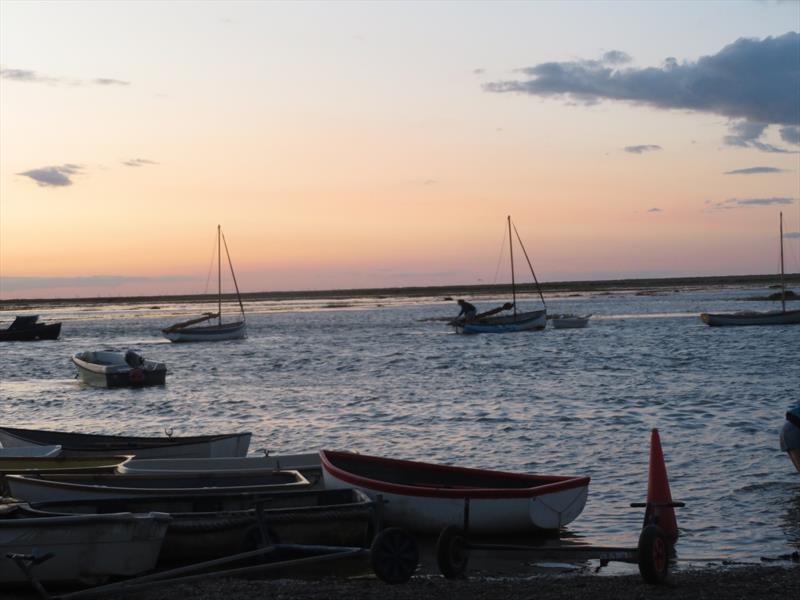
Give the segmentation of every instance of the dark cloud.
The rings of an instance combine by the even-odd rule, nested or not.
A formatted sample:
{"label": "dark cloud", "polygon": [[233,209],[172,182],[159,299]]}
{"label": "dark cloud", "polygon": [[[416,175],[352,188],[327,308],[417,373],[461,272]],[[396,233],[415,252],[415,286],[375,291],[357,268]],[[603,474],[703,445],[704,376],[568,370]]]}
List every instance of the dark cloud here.
{"label": "dark cloud", "polygon": [[[766,143],[758,141],[768,127],[768,123],[760,123],[743,120],[739,121],[733,122],[729,125],[729,135],[725,136],[724,143],[730,146],[755,148],[764,152],[779,153],[790,153],[792,151]],[[790,127],[786,127],[782,129],[793,129]]]}
{"label": "dark cloud", "polygon": [[780,133],[781,137],[785,142],[795,144],[800,144],[800,126],[787,126],[780,129]]}
{"label": "dark cloud", "polygon": [[141,283],[190,281],[191,278],[184,276],[142,277],[114,276],[88,276],[84,277],[2,277],[2,287],[4,291],[13,291],[54,288],[99,287],[114,287],[131,283]]}
{"label": "dark cloud", "polygon": [[626,152],[636,154],[641,154],[645,152],[655,151],[662,150],[662,146],[651,144],[645,144],[641,145],[627,146],[622,149]]}
{"label": "dark cloud", "polygon": [[146,159],[137,158],[133,158],[122,162],[123,165],[131,167],[139,167],[147,165],[155,165],[159,163]]}
{"label": "dark cloud", "polygon": [[744,207],[783,205],[791,205],[796,201],[792,198],[784,197],[774,197],[770,198],[760,198],[740,199],[734,198],[718,202],[709,203],[712,210],[727,210]]}
{"label": "dark cloud", "polygon": [[653,207],[655,208],[651,208],[646,212],[651,213],[657,213],[662,212],[662,209],[661,209],[657,207]]}
{"label": "dark cloud", "polygon": [[784,172],[784,170],[779,168],[759,166],[760,167],[753,167],[740,169],[724,172],[725,175],[749,175],[756,174],[773,173],[777,173]]}
{"label": "dark cloud", "polygon": [[17,174],[33,179],[39,186],[46,187],[59,187],[68,186],[73,183],[70,176],[78,173],[81,169],[80,165],[69,164],[65,164],[60,166],[51,166],[34,169]]}
{"label": "dark cloud", "polygon": [[44,83],[56,85],[60,84],[65,85],[79,86],[88,85],[113,86],[129,86],[130,82],[109,78],[96,78],[89,81],[78,80],[61,77],[53,77],[42,75],[32,70],[16,69],[0,69],[0,78],[29,83]]}
{"label": "dark cloud", "polygon": [[786,135],[797,138],[800,125],[800,70],[797,63],[800,50],[800,33],[790,31],[780,36],[761,39],[741,38],[721,49],[718,53],[691,61],[680,62],[669,56],[660,67],[636,68],[619,68],[624,54],[618,51],[607,52],[601,60],[585,60],[543,63],[520,70],[527,78],[486,83],[482,88],[486,91],[500,93],[512,92],[547,97],[563,97],[569,101],[584,104],[594,104],[602,100],[624,101],[665,109],[691,110],[716,114],[730,118],[733,122],[729,143],[772,152],[786,151],[757,141],[768,125],[781,125],[789,129]]}
{"label": "dark cloud", "polygon": [[622,51],[616,50],[612,50],[607,52],[603,54],[603,62],[606,64],[623,64],[631,62],[632,59],[630,55]]}

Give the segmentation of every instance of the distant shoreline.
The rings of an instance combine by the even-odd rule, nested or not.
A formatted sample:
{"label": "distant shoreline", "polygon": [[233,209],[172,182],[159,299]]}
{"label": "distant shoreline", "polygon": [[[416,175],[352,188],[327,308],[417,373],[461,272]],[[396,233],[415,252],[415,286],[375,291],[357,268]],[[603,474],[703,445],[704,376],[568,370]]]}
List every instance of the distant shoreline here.
{"label": "distant shoreline", "polygon": [[[543,293],[567,293],[678,289],[685,288],[766,287],[776,285],[779,279],[774,275],[746,275],[742,276],[719,276],[629,279],[585,281],[548,282],[539,284]],[[323,299],[409,297],[440,297],[444,298],[467,297],[481,297],[510,293],[511,288],[509,284],[497,285],[459,285],[423,287],[419,286],[386,288],[258,292],[242,293],[242,301],[289,301]],[[216,295],[208,294],[191,295],[121,296],[74,298],[27,298],[0,300],[0,311],[9,311],[21,308],[47,307],[69,305],[126,304],[138,304],[205,303],[216,299]],[[787,287],[800,286],[800,273],[785,275]],[[536,293],[536,286],[530,282],[516,286],[519,293]],[[235,298],[234,294],[224,294],[225,299]]]}

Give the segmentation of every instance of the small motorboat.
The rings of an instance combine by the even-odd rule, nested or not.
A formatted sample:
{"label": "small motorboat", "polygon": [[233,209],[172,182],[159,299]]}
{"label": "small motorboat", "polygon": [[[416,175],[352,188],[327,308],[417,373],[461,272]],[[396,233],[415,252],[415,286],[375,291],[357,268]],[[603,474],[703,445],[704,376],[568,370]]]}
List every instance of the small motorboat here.
{"label": "small motorboat", "polygon": [[552,324],[555,329],[563,329],[584,328],[587,326],[592,314],[583,315],[563,314],[557,314],[550,317],[549,318]]}
{"label": "small motorboat", "polygon": [[7,457],[47,457],[58,456],[61,452],[61,445],[26,446],[7,448],[0,445],[0,459]]}
{"label": "small motorboat", "polygon": [[559,529],[574,520],[584,510],[590,478],[548,475],[536,475],[485,470],[386,458],[348,452],[321,450],[320,455],[326,488],[356,487],[374,498],[381,495],[385,503],[381,508],[381,517],[386,523],[425,533],[438,533],[448,525],[462,526],[468,514],[469,531],[476,534],[505,534]]}
{"label": "small motorboat", "polygon": [[20,503],[0,504],[0,585],[27,583],[28,577],[8,555],[15,554],[40,556],[53,555],[32,568],[37,582],[50,583],[96,585],[112,578],[133,576],[149,571],[155,567],[170,519],[168,515],[161,513],[133,514],[129,513],[51,516],[33,510]]}
{"label": "small motorboat", "polygon": [[38,321],[38,315],[33,315],[29,316],[17,316],[10,326],[5,329],[0,329],[0,341],[24,341],[47,340],[54,340],[59,337],[61,328],[61,323],[53,323],[49,324]]}
{"label": "small motorboat", "polygon": [[76,514],[100,514],[114,512],[164,512],[172,517],[162,548],[159,560],[166,562],[195,562],[217,558],[253,549],[258,541],[257,509],[261,514],[273,543],[327,545],[360,547],[368,544],[372,533],[373,503],[363,492],[353,489],[338,489],[273,493],[242,493],[208,494],[204,492],[191,496],[142,497],[125,499],[41,502],[31,504],[32,509],[51,515]]}
{"label": "small motorboat", "polygon": [[118,474],[16,475],[5,475],[6,484],[11,496],[20,500],[35,502],[62,500],[87,500],[166,496],[176,497],[240,492],[245,493],[283,492],[309,488],[310,484],[298,471],[274,471],[267,474],[260,474],[218,473],[214,474],[198,473],[131,475]]}
{"label": "small motorboat", "polygon": [[164,363],[147,360],[135,352],[130,350],[126,352],[94,351],[79,352],[72,356],[72,361],[77,368],[79,377],[84,383],[97,387],[115,388],[122,387],[140,387],[160,385],[164,385],[167,369]]}
{"label": "small motorboat", "polygon": [[0,427],[0,442],[5,447],[36,446],[57,444],[62,446],[62,456],[90,456],[131,455],[140,458],[190,458],[243,457],[247,454],[251,436],[250,432],[230,434],[189,436],[172,436],[170,431],[166,437],[149,437],[106,435],[4,427]]}

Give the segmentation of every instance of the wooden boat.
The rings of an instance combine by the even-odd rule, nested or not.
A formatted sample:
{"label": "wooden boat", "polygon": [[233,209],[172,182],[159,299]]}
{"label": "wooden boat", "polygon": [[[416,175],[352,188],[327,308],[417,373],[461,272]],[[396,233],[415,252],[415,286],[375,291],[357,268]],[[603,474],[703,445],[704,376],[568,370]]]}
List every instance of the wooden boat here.
{"label": "wooden boat", "polygon": [[169,474],[202,473],[210,474],[225,473],[252,474],[268,473],[277,470],[295,470],[301,473],[312,485],[321,484],[322,476],[320,460],[317,452],[300,454],[253,456],[230,458],[188,459],[184,458],[170,459],[134,459],[119,465],[116,472],[124,474]]}
{"label": "wooden boat", "polygon": [[32,509],[48,514],[100,514],[112,512],[142,513],[154,511],[168,513],[172,518],[161,550],[160,561],[200,562],[252,549],[258,538],[256,507],[260,507],[265,525],[273,543],[306,544],[362,547],[369,544],[371,533],[372,502],[364,493],[353,489],[332,490],[298,491],[275,493],[205,493],[189,496],[76,501],[41,502],[31,504]]}
{"label": "wooden boat", "polygon": [[31,502],[63,500],[87,500],[161,496],[192,496],[200,491],[206,494],[236,492],[277,492],[308,488],[310,483],[298,471],[274,471],[267,474],[250,475],[217,473],[213,474],[198,473],[133,475],[113,474],[25,475],[6,475],[6,485],[14,498]]}
{"label": "wooden boat", "polygon": [[[217,313],[206,313],[200,317],[174,324],[161,331],[171,342],[184,342],[217,341],[241,339],[246,337],[246,326],[244,309],[226,241],[218,224],[217,237],[218,295],[218,308]],[[222,318],[222,289],[221,266],[221,248],[224,244],[226,251],[227,259],[234,285],[241,314],[240,320],[223,323]],[[198,325],[216,318],[218,323],[214,325]]]}
{"label": "wooden boat", "polygon": [[780,434],[780,444],[781,450],[787,452],[797,471],[800,472],[800,405],[798,405],[786,412],[786,420]]}
{"label": "wooden boat", "polygon": [[47,340],[54,340],[59,337],[61,328],[61,322],[49,324],[38,322],[38,315],[31,316],[17,316],[10,326],[5,329],[0,329],[0,341],[24,341]]}
{"label": "wooden boat", "polygon": [[549,319],[555,329],[585,328],[588,324],[591,314],[583,315],[560,314],[556,315],[552,315]]}
{"label": "wooden boat", "polygon": [[703,322],[710,326],[744,326],[767,325],[779,325],[800,324],[800,310],[786,310],[786,293],[784,269],[783,230],[782,211],[780,217],[780,258],[781,268],[780,277],[781,299],[781,310],[761,312],[753,311],[742,311],[734,313],[703,313],[699,316]]}
{"label": "wooden boat", "polygon": [[113,577],[133,576],[154,569],[170,517],[161,513],[46,516],[19,504],[0,505],[0,585],[24,583],[28,581],[22,570],[9,558],[8,554],[23,554],[41,556],[48,554],[53,556],[34,567],[35,578],[42,583],[62,583],[94,585]]}
{"label": "wooden boat", "polygon": [[34,446],[28,446],[12,448],[5,448],[0,445],[0,459],[6,457],[47,457],[58,456],[61,452],[61,445]]}
{"label": "wooden boat", "polygon": [[380,494],[387,503],[381,507],[381,516],[387,523],[426,533],[438,533],[447,525],[463,526],[468,499],[469,531],[476,534],[520,533],[541,530],[556,530],[568,524],[582,512],[587,498],[590,477],[544,476],[484,470],[385,458],[346,452],[320,450],[326,488],[355,487],[364,491],[373,499]]}
{"label": "wooden boat", "polygon": [[25,456],[21,457],[0,457],[0,495],[5,495],[9,493],[6,483],[6,475],[16,474],[25,475],[109,473],[115,473],[118,467],[131,458],[130,456],[69,457],[62,456],[44,457]]}
{"label": "wooden boat", "polygon": [[164,385],[167,371],[166,364],[144,359],[138,354],[130,350],[126,352],[94,351],[79,352],[72,356],[72,361],[77,368],[79,377],[84,383],[97,387],[115,388],[122,387],[140,387],[160,385]]}
{"label": "wooden boat", "polygon": [[511,217],[507,216],[511,271],[512,301],[509,306],[513,309],[513,314],[494,316],[494,313],[506,308],[508,304],[503,307],[489,311],[472,319],[458,318],[450,322],[457,332],[463,334],[490,333],[506,333],[528,331],[543,330],[546,326],[547,319],[545,302],[530,260],[515,225],[513,229],[526,259],[535,283],[543,306],[541,310],[522,312],[517,312],[516,285],[513,248],[512,226]]}
{"label": "wooden boat", "polygon": [[4,427],[0,427],[0,442],[5,447],[12,447],[55,444],[62,445],[62,456],[83,456],[132,455],[138,458],[165,458],[169,457],[200,458],[245,456],[248,450],[251,436],[249,432],[217,435],[146,437],[104,435]]}

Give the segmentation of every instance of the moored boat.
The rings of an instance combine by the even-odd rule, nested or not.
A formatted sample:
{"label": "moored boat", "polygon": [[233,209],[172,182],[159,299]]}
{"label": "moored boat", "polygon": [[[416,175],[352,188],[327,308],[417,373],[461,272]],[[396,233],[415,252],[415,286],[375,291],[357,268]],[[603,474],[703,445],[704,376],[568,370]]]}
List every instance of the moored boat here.
{"label": "moored boat", "polygon": [[353,489],[339,489],[272,493],[242,493],[206,494],[176,497],[172,496],[103,500],[40,502],[31,504],[32,509],[49,514],[98,514],[121,511],[139,513],[156,511],[169,514],[172,518],[161,550],[160,561],[194,562],[216,558],[248,550],[258,541],[257,506],[272,543],[309,544],[344,546],[365,546],[371,534],[372,502],[364,493]]}
{"label": "moored boat", "polygon": [[248,450],[251,436],[250,432],[214,435],[150,437],[106,435],[4,427],[0,427],[0,442],[5,447],[13,447],[57,444],[62,446],[62,456],[90,456],[131,455],[141,458],[162,458],[173,457],[193,458],[234,457],[245,456]]}
{"label": "moored boat", "polygon": [[780,444],[781,450],[785,451],[794,465],[797,471],[800,472],[800,404],[788,410],[786,414],[786,420],[780,434]]}
{"label": "moored boat", "polygon": [[162,513],[46,516],[35,512],[20,504],[0,505],[0,584],[24,583],[29,579],[8,555],[19,554],[40,556],[53,555],[33,568],[37,582],[96,585],[112,577],[134,576],[150,570],[155,567],[170,517]]}
{"label": "moored boat", "polygon": [[9,457],[47,457],[58,456],[61,452],[61,445],[34,446],[30,446],[6,448],[0,445],[0,458]]}
{"label": "moored boat", "polygon": [[438,533],[447,525],[463,526],[467,509],[469,517],[469,530],[476,534],[520,533],[541,530],[556,530],[574,520],[584,510],[590,478],[549,475],[536,475],[485,470],[386,458],[346,452],[321,450],[320,454],[326,488],[355,487],[364,491],[373,498],[380,494],[387,503],[381,507],[381,517],[389,524],[402,526],[415,531]]}
{"label": "moored boat", "polygon": [[0,341],[25,341],[48,340],[54,340],[59,337],[61,329],[61,323],[48,323],[38,322],[38,315],[32,315],[30,316],[17,316],[10,326],[4,329],[0,329]]}
{"label": "moored boat", "polygon": [[585,328],[588,324],[591,314],[583,315],[561,314],[557,314],[549,317],[551,323],[554,328],[557,329]]}
{"label": "moored boat", "polygon": [[4,494],[8,493],[5,476],[14,474],[23,475],[51,475],[64,474],[115,473],[117,468],[132,457],[128,456],[67,457],[63,456],[45,457],[25,456],[9,457],[0,457],[0,493]]}
{"label": "moored boat", "polygon": [[241,492],[257,493],[262,492],[282,492],[309,488],[309,482],[298,471],[274,471],[267,474],[247,475],[237,474],[212,474],[198,473],[134,475],[108,474],[28,475],[7,475],[5,479],[10,495],[17,499],[33,502],[64,500],[86,500],[165,496],[186,496]]}
{"label": "moored boat", "polygon": [[166,364],[159,362],[146,360],[138,354],[130,350],[124,353],[105,351],[86,351],[77,353],[72,356],[72,361],[76,367],[80,378],[84,383],[97,387],[113,388],[124,387],[140,387],[160,385],[164,385],[167,371]]}

